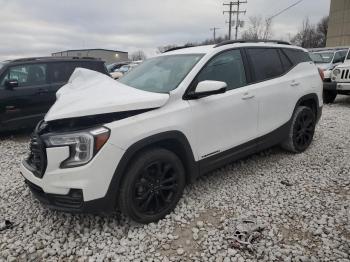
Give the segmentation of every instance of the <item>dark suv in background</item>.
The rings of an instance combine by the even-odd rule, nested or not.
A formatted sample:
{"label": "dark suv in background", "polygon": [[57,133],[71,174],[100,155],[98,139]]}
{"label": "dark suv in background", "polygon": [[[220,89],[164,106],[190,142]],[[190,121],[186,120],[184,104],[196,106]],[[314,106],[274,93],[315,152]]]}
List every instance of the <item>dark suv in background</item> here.
{"label": "dark suv in background", "polygon": [[105,66],[104,61],[91,58],[69,57],[39,57],[37,58],[27,58],[1,62],[0,65],[0,131],[6,131],[34,127],[43,117],[56,100],[56,91],[67,82],[74,70],[78,67],[94,70],[109,75]]}

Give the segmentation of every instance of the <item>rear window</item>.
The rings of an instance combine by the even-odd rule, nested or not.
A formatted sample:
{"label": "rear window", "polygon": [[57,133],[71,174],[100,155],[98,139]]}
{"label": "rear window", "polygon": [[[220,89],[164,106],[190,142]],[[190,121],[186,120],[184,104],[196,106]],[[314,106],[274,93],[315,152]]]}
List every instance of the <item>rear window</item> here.
{"label": "rear window", "polygon": [[261,81],[277,77],[283,74],[284,72],[282,64],[280,57],[278,53],[278,49],[272,48],[248,48],[247,53],[249,58],[253,73],[254,81],[255,82]]}
{"label": "rear window", "polygon": [[308,53],[301,50],[288,48],[283,48],[283,51],[287,56],[293,64],[293,65],[297,65],[297,64],[305,62],[309,62],[312,61],[309,54]]}

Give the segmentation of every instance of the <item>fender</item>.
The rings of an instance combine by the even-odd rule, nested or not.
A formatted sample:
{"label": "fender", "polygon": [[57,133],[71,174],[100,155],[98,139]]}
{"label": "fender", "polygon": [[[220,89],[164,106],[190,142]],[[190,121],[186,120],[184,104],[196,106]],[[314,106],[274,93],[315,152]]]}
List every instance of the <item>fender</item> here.
{"label": "fender", "polygon": [[113,176],[106,194],[104,198],[105,200],[103,210],[112,211],[116,208],[117,199],[120,185],[130,162],[137,155],[148,148],[160,146],[173,151],[183,162],[186,173],[186,178],[187,182],[193,182],[199,175],[199,166],[194,157],[192,149],[186,137],[182,132],[173,130],[175,131],[167,131],[144,138],[130,146],[125,152],[118,164]]}
{"label": "fender", "polygon": [[297,102],[294,110],[293,113],[293,115],[295,111],[298,106],[307,104],[309,100],[310,101],[312,101],[316,104],[314,104],[316,107],[312,109],[316,112],[315,113],[317,121],[317,123],[322,114],[322,105],[320,108],[319,103],[318,95],[315,93],[311,93],[306,95],[305,95],[300,98]]}

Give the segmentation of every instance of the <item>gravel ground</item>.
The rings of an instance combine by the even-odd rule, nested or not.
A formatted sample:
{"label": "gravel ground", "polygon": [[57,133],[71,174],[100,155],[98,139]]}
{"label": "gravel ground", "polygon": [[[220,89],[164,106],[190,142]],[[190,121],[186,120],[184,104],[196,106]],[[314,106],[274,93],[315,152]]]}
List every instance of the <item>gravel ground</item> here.
{"label": "gravel ground", "polygon": [[[0,222],[6,218],[16,223],[14,228],[0,232],[0,261],[58,261],[190,261],[350,261],[350,123],[350,97],[339,97],[336,104],[325,106],[323,116],[317,128],[314,143],[305,153],[297,155],[289,154],[277,148],[265,151],[216,171],[187,187],[185,194],[175,211],[157,224],[139,225],[118,214],[108,216],[74,215],[52,211],[40,205],[31,195],[19,173],[19,164],[26,151],[27,137],[4,138],[0,140]],[[234,248],[230,239],[233,233],[232,221],[243,218],[254,218],[266,225],[261,237],[253,246],[253,251]]]}

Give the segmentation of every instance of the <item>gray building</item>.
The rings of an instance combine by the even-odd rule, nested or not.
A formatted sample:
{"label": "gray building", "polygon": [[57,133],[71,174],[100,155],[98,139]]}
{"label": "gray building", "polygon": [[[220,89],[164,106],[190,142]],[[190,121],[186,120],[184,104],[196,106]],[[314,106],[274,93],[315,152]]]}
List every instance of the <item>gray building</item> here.
{"label": "gray building", "polygon": [[109,64],[117,62],[126,61],[128,60],[128,53],[126,52],[114,50],[102,49],[81,49],[77,50],[69,50],[53,53],[52,52],[52,56],[63,56],[84,57],[93,57],[99,59],[100,59],[106,62],[106,64]]}
{"label": "gray building", "polygon": [[329,20],[327,38],[327,47],[342,46],[350,46],[350,0],[331,0]]}

